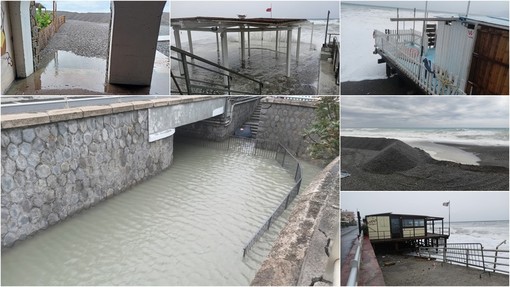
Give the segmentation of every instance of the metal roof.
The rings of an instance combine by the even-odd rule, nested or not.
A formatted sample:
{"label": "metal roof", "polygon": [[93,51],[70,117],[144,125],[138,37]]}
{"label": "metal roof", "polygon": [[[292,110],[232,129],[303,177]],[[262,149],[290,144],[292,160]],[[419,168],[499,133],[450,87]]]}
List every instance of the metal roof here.
{"label": "metal roof", "polygon": [[204,17],[198,16],[200,17],[174,18],[171,19],[171,26],[178,26],[182,28],[187,27],[200,27],[204,28],[214,26],[221,26],[225,27],[234,26],[238,26],[243,24],[251,26],[264,27],[278,27],[283,26],[287,27],[307,23],[307,19],[276,18],[236,18],[214,17]]}
{"label": "metal roof", "polygon": [[383,216],[385,215],[390,216],[388,215],[407,217],[417,217],[426,219],[431,220],[441,220],[445,219],[443,217],[439,217],[423,215],[402,214],[395,214],[391,212],[387,212],[389,213],[372,214],[364,216],[366,217],[371,216]]}
{"label": "metal roof", "polygon": [[509,19],[507,18],[496,17],[486,16],[470,16],[466,17],[460,17],[460,21],[470,20],[488,24],[504,27],[508,30],[509,24]]}

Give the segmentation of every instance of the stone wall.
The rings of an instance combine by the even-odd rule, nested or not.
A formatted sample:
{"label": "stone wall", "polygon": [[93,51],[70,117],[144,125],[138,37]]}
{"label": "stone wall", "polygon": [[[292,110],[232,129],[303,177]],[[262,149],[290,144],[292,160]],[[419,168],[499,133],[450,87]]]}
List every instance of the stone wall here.
{"label": "stone wall", "polygon": [[243,102],[233,103],[232,112],[227,110],[227,114],[231,114],[231,116],[222,115],[211,119],[187,125],[177,128],[176,133],[178,135],[186,136],[217,141],[221,141],[234,134],[235,130],[240,127],[249,119],[256,108],[256,107],[260,99],[254,99],[254,100]]}
{"label": "stone wall", "polygon": [[309,128],[312,123],[315,119],[315,101],[301,101],[267,97],[261,100],[261,113],[257,137],[258,139],[272,141],[280,142],[299,157],[309,159],[307,148],[310,144],[304,136],[305,130]]}
{"label": "stone wall", "polygon": [[[339,231],[338,229],[340,213],[339,206],[340,186],[339,167],[341,158],[337,157],[319,173],[300,196],[289,217],[288,222],[280,232],[269,254],[259,269],[251,283],[252,286],[322,286],[333,285],[323,278],[333,277],[327,268],[328,261],[337,259],[330,245]],[[325,252],[327,247],[330,255]],[[332,272],[340,272],[339,269]]]}
{"label": "stone wall", "polygon": [[173,136],[149,144],[148,117],[147,109],[137,110],[75,119],[24,127],[6,128],[2,122],[1,141],[1,226],[2,247],[9,246],[33,233],[56,223],[77,212],[122,191],[139,182],[158,173],[171,165],[173,154]]}

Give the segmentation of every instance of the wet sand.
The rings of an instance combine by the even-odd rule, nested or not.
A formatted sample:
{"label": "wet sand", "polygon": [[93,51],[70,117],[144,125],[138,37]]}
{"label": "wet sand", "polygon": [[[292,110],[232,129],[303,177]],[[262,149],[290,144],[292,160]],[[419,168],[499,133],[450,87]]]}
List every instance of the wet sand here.
{"label": "wet sand", "polygon": [[468,165],[445,161],[437,161],[421,149],[414,148],[398,140],[381,138],[341,137],[341,147],[342,171],[350,172],[351,176],[342,179],[341,186],[343,191],[356,190],[397,190],[401,191],[410,190],[503,190],[508,191],[509,187],[508,152],[508,148],[502,147],[474,146],[460,146],[463,150],[475,152],[481,160],[480,165]]}
{"label": "wet sand", "polygon": [[[382,272],[386,286],[508,286],[509,282],[509,276],[497,273],[485,273],[481,270],[474,269],[456,265],[442,263],[434,260],[430,260],[400,255],[387,255],[383,257],[378,255],[378,259]],[[384,266],[385,262],[390,264],[394,263],[394,265]]]}
{"label": "wet sand", "polygon": [[386,79],[356,81],[345,82],[341,82],[341,94],[344,95],[424,95],[424,93],[408,80],[404,78],[398,76],[394,76]]}

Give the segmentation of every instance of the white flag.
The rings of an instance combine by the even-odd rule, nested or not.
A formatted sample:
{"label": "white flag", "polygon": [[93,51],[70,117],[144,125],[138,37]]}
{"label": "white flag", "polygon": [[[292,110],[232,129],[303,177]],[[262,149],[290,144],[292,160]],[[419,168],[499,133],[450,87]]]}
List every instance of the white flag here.
{"label": "white flag", "polygon": [[443,206],[448,207],[450,203],[449,200],[448,202],[444,202],[443,205]]}

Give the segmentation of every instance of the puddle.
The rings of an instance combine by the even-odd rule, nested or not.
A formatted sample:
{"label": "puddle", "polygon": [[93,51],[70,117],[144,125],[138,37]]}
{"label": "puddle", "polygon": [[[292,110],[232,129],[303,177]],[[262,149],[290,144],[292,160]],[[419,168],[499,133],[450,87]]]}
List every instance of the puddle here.
{"label": "puddle", "polygon": [[44,67],[38,70],[25,79],[21,79],[14,82],[7,94],[66,94],[70,93],[74,90],[83,93],[138,94],[147,94],[160,95],[169,94],[169,58],[157,51],[154,66],[151,86],[145,87],[141,87],[125,85],[112,85],[106,83],[106,60],[99,58],[79,56],[71,52],[59,50],[55,54],[53,59]]}

